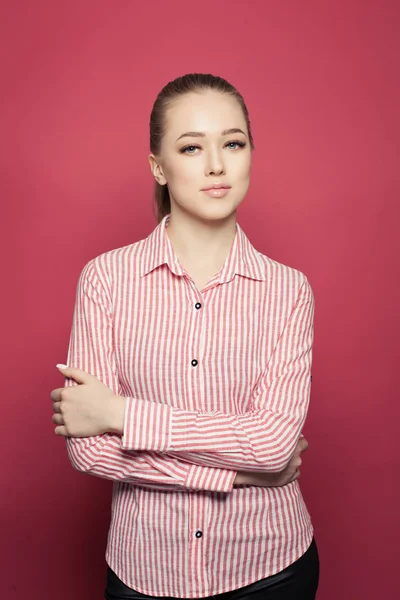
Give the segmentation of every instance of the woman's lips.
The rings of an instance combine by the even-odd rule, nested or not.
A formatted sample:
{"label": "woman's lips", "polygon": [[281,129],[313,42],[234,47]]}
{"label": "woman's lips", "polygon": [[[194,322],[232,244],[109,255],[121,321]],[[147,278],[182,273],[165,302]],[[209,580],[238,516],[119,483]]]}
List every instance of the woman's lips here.
{"label": "woman's lips", "polygon": [[223,197],[229,192],[231,188],[209,188],[211,189],[201,190],[205,193],[212,197],[219,198]]}

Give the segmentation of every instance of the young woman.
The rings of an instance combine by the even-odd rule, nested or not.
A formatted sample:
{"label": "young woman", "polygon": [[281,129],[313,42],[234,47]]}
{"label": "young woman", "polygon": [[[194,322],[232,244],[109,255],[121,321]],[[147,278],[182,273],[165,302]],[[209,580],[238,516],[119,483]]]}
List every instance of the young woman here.
{"label": "young woman", "polygon": [[67,365],[57,365],[66,378],[65,387],[51,391],[56,435],[66,436],[69,458],[76,469],[114,481],[111,521],[106,552],[108,567],[105,597],[110,600],[149,597],[245,599],[312,600],[318,585],[319,563],[312,525],[297,482],[301,457],[308,444],[301,434],[307,413],[311,381],[314,299],[307,277],[299,271],[272,260],[255,249],[236,221],[236,212],[249,187],[253,142],[247,108],[240,93],[225,80],[211,75],[189,74],[168,83],[158,95],[151,114],[149,163],[155,180],[159,224],[147,238],[103,254],[87,262],[79,278]]}

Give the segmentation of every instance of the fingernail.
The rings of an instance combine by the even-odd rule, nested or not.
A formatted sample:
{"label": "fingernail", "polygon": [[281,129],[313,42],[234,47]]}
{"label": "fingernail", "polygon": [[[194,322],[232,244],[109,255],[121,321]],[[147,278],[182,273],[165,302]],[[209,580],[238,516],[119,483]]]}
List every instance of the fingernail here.
{"label": "fingernail", "polygon": [[66,369],[68,368],[68,366],[63,364],[57,364],[56,366],[57,368]]}

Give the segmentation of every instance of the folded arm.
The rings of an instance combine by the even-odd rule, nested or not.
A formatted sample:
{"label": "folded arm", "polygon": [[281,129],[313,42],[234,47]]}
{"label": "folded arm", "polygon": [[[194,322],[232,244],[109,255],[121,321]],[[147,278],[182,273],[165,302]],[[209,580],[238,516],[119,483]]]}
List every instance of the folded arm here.
{"label": "folded arm", "polygon": [[129,397],[126,402],[122,447],[126,449],[156,451],[189,460],[195,464],[241,470],[278,472],[284,469],[292,456],[307,414],[310,392],[313,336],[314,298],[308,280],[304,278],[297,299],[268,364],[254,391],[249,411],[242,414],[227,414],[217,411],[209,413],[184,410],[160,403]]}
{"label": "folded arm", "polygon": [[[175,490],[205,490],[227,492],[231,491],[237,473],[232,469],[194,464],[191,460],[159,453],[151,449],[137,449],[123,447],[121,436],[113,433],[106,433],[102,435],[87,437],[67,437],[66,442],[69,459],[75,469],[104,478],[158,489]],[[115,357],[113,346],[111,304],[107,296],[107,291],[101,286],[91,260],[82,271],[78,283],[68,353],[67,364],[81,369],[95,376],[118,395],[121,391],[118,380]],[[66,379],[65,387],[76,385],[73,379]]]}

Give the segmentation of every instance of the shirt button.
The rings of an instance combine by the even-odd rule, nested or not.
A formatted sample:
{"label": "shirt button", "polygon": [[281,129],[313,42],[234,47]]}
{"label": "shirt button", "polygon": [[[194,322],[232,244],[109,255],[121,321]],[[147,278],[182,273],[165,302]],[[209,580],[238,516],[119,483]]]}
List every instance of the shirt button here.
{"label": "shirt button", "polygon": [[202,535],[202,531],[198,530],[200,531],[197,531],[195,535],[197,538],[201,538],[203,534]]}
{"label": "shirt button", "polygon": [[197,366],[198,362],[196,359],[193,359],[191,362],[191,363],[193,367]]}
{"label": "shirt button", "polygon": [[197,310],[201,308],[202,304],[201,306],[201,303],[197,302],[195,305],[195,307]]}

